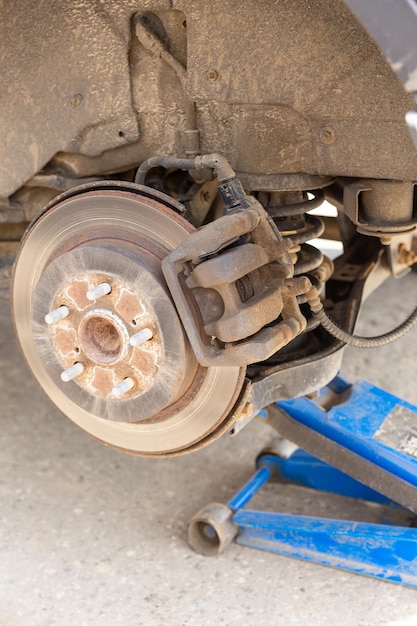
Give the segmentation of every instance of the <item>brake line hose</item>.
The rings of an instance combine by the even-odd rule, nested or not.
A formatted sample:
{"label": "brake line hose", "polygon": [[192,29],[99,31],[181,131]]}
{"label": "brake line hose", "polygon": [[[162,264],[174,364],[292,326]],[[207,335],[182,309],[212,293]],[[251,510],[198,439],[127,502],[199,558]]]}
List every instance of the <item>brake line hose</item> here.
{"label": "brake line hose", "polygon": [[341,328],[326,312],[320,300],[319,294],[316,288],[312,285],[306,296],[313,314],[327,332],[337,339],[348,345],[358,348],[364,349],[381,347],[390,344],[405,335],[417,322],[417,305],[408,317],[398,326],[384,334],[372,337],[365,337],[352,334]]}

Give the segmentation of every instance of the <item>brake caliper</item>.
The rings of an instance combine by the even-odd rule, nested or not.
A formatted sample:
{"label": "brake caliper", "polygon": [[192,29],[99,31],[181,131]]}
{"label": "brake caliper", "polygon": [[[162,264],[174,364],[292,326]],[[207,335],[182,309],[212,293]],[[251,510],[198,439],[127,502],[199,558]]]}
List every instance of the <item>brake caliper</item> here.
{"label": "brake caliper", "polygon": [[265,360],[286,345],[306,328],[306,320],[299,308],[297,296],[306,293],[310,285],[306,277],[294,277],[294,267],[288,251],[292,244],[288,239],[284,241],[276,226],[260,203],[253,196],[246,196],[238,178],[220,184],[220,191],[226,204],[225,215],[192,234],[164,259],[162,266],[166,281],[197,359],[203,366],[240,366]]}

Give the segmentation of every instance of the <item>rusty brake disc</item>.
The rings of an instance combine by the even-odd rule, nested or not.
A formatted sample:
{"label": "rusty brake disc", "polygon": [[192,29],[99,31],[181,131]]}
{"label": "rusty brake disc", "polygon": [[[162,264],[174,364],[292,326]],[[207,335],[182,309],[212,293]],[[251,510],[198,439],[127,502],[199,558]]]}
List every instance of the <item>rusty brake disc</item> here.
{"label": "rusty brake disc", "polygon": [[61,200],[32,223],[23,240],[16,260],[12,288],[12,306],[16,331],[25,358],[36,379],[55,405],[78,426],[105,443],[128,452],[149,455],[181,453],[193,448],[219,430],[233,410],[243,385],[245,369],[236,367],[201,367],[195,359],[168,291],[161,270],[161,260],[194,230],[188,222],[155,198],[141,195],[131,189],[91,189]]}

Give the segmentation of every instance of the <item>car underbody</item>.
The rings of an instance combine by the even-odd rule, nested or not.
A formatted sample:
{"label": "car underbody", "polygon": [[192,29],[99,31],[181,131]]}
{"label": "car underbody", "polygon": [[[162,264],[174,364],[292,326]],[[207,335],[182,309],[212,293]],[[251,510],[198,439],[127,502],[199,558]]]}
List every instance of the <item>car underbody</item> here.
{"label": "car underbody", "polygon": [[[344,2],[324,0],[143,1],[31,3],[21,0],[3,6],[1,28],[3,142],[0,146],[0,249],[4,277],[17,250],[10,295],[17,336],[30,371],[56,406],[78,426],[101,441],[123,451],[153,456],[182,454],[200,448],[225,433],[236,433],[263,408],[276,401],[314,393],[337,375],[346,342],[364,348],[367,340],[351,339],[362,300],[390,276],[403,277],[414,262],[416,150],[404,116],[415,107],[413,84],[403,84],[382,50]],[[340,242],[341,254],[331,261],[316,243],[318,238]],[[324,199],[336,207],[334,218],[319,214]]]}

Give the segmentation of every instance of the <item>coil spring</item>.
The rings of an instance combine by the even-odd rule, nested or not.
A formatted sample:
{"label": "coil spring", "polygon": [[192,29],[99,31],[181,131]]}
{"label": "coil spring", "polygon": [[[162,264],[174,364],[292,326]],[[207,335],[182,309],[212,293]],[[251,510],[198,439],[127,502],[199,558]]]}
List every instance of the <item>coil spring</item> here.
{"label": "coil spring", "polygon": [[[333,269],[332,263],[323,253],[307,241],[320,237],[324,230],[324,223],[318,216],[307,214],[307,212],[321,205],[324,198],[324,192],[320,189],[312,191],[278,191],[274,192],[258,191],[256,196],[275,223],[282,237],[291,240],[292,246],[289,250],[294,266],[294,276],[307,275],[311,282],[316,288],[319,294],[324,293],[324,286]],[[317,352],[320,348],[320,339],[313,331],[321,324],[312,314],[305,295],[296,296],[301,310],[307,321],[307,326],[302,333],[267,361],[270,366],[280,365],[290,360],[300,359]]]}
{"label": "coil spring", "polygon": [[319,207],[324,198],[323,190],[316,190],[312,192],[313,198],[306,198],[299,202],[291,204],[268,206],[267,211],[274,220],[281,234],[285,238],[290,238],[294,245],[289,251],[292,257],[295,275],[307,274],[319,268],[322,263],[324,258],[322,252],[315,247],[306,242],[320,236],[324,230],[324,225],[322,220],[317,216],[307,214],[307,211]]}
{"label": "coil spring", "polygon": [[[324,192],[319,189],[309,192],[312,197],[308,197],[307,192],[281,192],[271,193],[267,198],[263,198],[265,202],[264,206],[276,224],[283,238],[290,238],[293,245],[289,250],[294,266],[294,276],[307,275],[319,292],[323,292],[324,284],[330,276],[333,270],[333,264],[319,249],[307,242],[312,239],[320,237],[324,230],[324,224],[320,217],[306,213],[322,204],[324,197]],[[288,203],[288,200],[293,200],[296,193],[297,200],[302,197],[301,201]],[[302,295],[299,299],[300,304],[306,301]]]}

